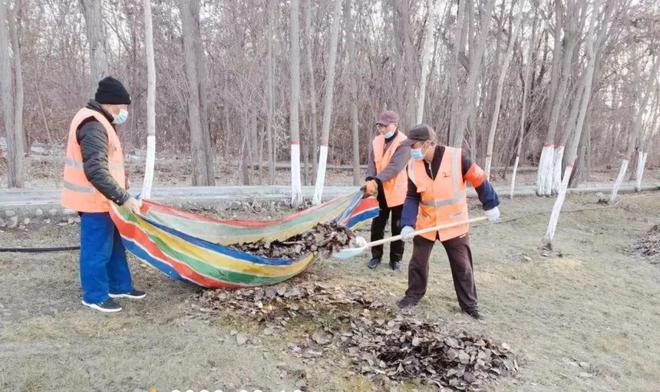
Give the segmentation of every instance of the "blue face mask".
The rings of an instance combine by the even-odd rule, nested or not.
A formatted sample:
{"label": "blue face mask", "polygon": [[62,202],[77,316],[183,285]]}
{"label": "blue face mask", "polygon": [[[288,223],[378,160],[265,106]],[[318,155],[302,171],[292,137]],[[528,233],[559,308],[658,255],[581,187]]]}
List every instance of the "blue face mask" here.
{"label": "blue face mask", "polygon": [[122,124],[127,121],[128,117],[128,111],[124,109],[121,109],[118,115],[114,116],[113,124]]}
{"label": "blue face mask", "polygon": [[387,140],[388,139],[394,136],[395,131],[391,131],[387,132],[384,136]]}
{"label": "blue face mask", "polygon": [[414,160],[422,160],[424,157],[424,153],[423,153],[421,148],[417,149],[411,149],[411,158]]}

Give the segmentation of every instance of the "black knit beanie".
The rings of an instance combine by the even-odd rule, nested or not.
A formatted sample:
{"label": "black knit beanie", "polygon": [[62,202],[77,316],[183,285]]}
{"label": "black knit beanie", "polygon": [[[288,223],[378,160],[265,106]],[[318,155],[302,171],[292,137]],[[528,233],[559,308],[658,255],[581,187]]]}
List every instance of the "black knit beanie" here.
{"label": "black knit beanie", "polygon": [[98,88],[95,95],[95,101],[101,104],[130,104],[131,100],[130,95],[120,81],[109,76],[101,80],[98,85]]}

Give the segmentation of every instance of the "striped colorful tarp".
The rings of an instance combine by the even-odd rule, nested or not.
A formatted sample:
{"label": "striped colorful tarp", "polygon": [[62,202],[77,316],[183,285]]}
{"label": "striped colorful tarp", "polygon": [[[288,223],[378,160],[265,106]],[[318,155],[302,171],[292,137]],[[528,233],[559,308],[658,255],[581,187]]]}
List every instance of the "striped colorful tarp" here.
{"label": "striped colorful tarp", "polygon": [[318,223],[334,220],[343,225],[353,228],[378,214],[378,202],[372,198],[364,199],[360,193],[336,198],[320,205],[276,220],[267,221],[253,220],[230,220],[216,219],[166,206],[144,199],[142,214],[136,215],[124,208],[115,206],[111,211],[111,216],[121,235],[125,247],[138,258],[161,271],[173,279],[185,280],[206,288],[236,288],[275,284],[288,279],[304,271],[318,256],[314,253],[303,255],[295,260],[284,258],[267,258],[246,253],[232,248],[227,245],[249,242],[283,240],[310,229]]}

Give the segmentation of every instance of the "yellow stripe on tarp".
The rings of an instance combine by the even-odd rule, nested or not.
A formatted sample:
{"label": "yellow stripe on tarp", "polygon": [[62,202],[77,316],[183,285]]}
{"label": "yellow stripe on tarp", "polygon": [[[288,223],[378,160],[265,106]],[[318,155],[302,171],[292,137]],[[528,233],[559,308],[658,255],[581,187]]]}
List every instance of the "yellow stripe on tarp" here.
{"label": "yellow stripe on tarp", "polygon": [[304,269],[314,255],[312,254],[288,265],[279,265],[281,266],[259,264],[239,259],[195,245],[174,235],[168,233],[154,226],[137,216],[135,216],[138,226],[147,234],[151,236],[155,236],[166,242],[171,247],[175,249],[179,252],[184,253],[216,268],[220,268],[230,271],[266,277],[273,277],[294,274]]}

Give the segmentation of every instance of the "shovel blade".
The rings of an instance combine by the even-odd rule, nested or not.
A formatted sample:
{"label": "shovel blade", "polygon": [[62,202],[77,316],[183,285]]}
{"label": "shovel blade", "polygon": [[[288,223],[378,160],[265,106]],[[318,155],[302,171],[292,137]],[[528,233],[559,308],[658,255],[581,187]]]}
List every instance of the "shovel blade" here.
{"label": "shovel blade", "polygon": [[368,247],[357,247],[355,248],[348,248],[342,249],[332,254],[333,259],[334,258],[341,259],[348,259],[359,255],[364,252],[367,248]]}

